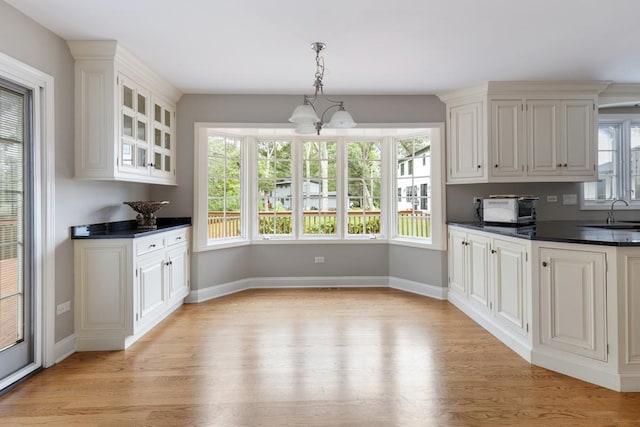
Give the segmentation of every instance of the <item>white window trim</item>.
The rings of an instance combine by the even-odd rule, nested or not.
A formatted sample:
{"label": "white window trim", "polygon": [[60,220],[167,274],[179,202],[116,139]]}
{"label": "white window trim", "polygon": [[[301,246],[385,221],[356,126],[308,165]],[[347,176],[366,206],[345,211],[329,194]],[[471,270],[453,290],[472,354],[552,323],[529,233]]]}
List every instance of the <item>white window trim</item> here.
{"label": "white window trim", "polygon": [[0,390],[41,367],[49,367],[56,363],[55,344],[55,182],[55,140],[54,77],[0,52],[0,77],[29,89],[33,92],[33,110],[32,125],[33,129],[34,181],[34,211],[36,215],[34,234],[40,238],[34,240],[34,305],[36,309],[34,315],[34,362],[0,382]]}
{"label": "white window trim", "polygon": [[[619,156],[624,156],[621,163],[625,161],[630,152],[630,142],[626,130],[626,128],[632,124],[640,124],[640,114],[604,114],[599,116],[597,127],[601,124],[621,124],[623,131],[621,136],[622,140],[619,152]],[[580,210],[598,210],[602,211],[611,209],[612,201],[587,201],[584,197],[584,183],[580,187]],[[622,203],[618,203],[614,206],[616,211],[632,211],[640,209],[640,201],[631,201],[628,187],[624,189],[626,195],[622,198],[630,204],[626,206]],[[626,167],[620,172],[623,174],[622,180],[629,185],[628,180],[630,175]],[[598,147],[596,147],[596,152],[598,151]]]}
{"label": "white window trim", "polygon": [[[205,141],[207,128],[250,130],[270,138],[301,137],[291,134],[290,124],[266,124],[195,122],[194,127],[194,236],[193,251],[197,252],[249,245],[280,244],[379,244],[384,243],[438,250],[446,249],[444,166],[444,123],[370,124],[364,124],[357,128],[344,131],[335,130],[331,136],[345,140],[382,140],[381,160],[383,169],[381,187],[381,198],[383,206],[381,217],[381,233],[377,235],[347,235],[344,215],[340,215],[337,235],[324,236],[318,235],[303,235],[301,228],[300,195],[293,187],[295,220],[294,234],[285,236],[263,236],[257,234],[257,224],[253,224],[257,211],[257,189],[255,183],[258,174],[253,165],[256,159],[256,154],[250,141],[253,137],[246,138],[243,147],[242,167],[247,171],[243,176],[242,206],[246,207],[244,215],[248,220],[243,221],[243,237],[208,241],[205,230],[207,222],[206,199],[199,196],[207,187],[207,154]],[[396,235],[396,216],[391,213],[397,207],[395,158],[392,141],[396,136],[415,135],[416,131],[407,133],[406,129],[430,128],[437,130],[432,136],[431,163],[431,210],[432,234],[430,239],[400,237]],[[338,190],[336,210],[344,212],[344,199],[343,188],[348,178],[341,170],[336,177],[342,184]],[[295,141],[292,150],[293,164],[299,164],[302,154]],[[339,162],[346,162],[346,143],[341,143],[338,150]],[[299,170],[296,166],[292,172],[293,184],[297,186]],[[327,138],[326,133],[320,137]],[[388,133],[383,129],[391,129]]]}

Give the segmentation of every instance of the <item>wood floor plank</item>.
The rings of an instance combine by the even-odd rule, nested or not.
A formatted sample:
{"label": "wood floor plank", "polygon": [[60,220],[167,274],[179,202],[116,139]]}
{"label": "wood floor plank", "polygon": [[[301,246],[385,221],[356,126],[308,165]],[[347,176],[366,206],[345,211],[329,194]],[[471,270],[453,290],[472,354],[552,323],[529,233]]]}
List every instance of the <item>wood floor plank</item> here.
{"label": "wood floor plank", "polygon": [[77,353],[33,377],[0,398],[0,425],[119,426],[139,425],[158,426],[535,426],[640,426],[640,393],[618,393],[528,364],[449,303],[390,289],[312,289],[252,290],[199,304],[184,306],[126,351]]}

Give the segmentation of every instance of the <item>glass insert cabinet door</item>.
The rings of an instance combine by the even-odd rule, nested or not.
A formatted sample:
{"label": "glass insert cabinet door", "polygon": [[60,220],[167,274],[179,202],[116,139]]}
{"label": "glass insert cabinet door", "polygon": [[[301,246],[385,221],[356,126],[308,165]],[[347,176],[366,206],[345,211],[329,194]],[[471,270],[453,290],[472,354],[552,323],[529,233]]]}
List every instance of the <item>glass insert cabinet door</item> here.
{"label": "glass insert cabinet door", "polygon": [[158,99],[154,99],[153,104],[153,145],[152,143],[153,160],[152,165],[154,174],[167,175],[173,175],[175,167],[174,162],[175,158],[174,135],[175,110],[167,104]]}
{"label": "glass insert cabinet door", "polygon": [[137,172],[148,174],[151,163],[149,157],[150,119],[150,97],[148,91],[119,74],[118,79],[118,86],[120,93],[120,146],[119,167],[123,168],[130,172]]}

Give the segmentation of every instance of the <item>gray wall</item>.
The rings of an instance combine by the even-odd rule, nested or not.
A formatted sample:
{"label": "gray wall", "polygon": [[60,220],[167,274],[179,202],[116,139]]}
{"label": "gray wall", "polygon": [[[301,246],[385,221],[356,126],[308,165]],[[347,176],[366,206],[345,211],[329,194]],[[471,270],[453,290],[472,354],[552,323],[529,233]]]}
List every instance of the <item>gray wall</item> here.
{"label": "gray wall", "polygon": [[[579,199],[581,183],[538,183],[500,184],[464,184],[447,186],[447,220],[452,221],[475,221],[473,202],[473,197],[486,197],[492,194],[532,194],[540,197],[537,214],[539,220],[605,220],[607,215],[606,211],[596,210],[580,210],[579,205],[563,205],[563,194],[576,194]],[[632,211],[616,211],[615,218],[622,220],[640,220],[637,209]],[[556,194],[558,202],[553,203],[547,202],[547,196]],[[622,206],[618,203],[617,207]]]}
{"label": "gray wall", "polygon": [[[65,42],[60,38],[4,2],[0,0],[0,52],[1,52],[55,77],[55,147],[56,154],[55,165],[56,182],[55,189],[55,242],[56,246],[55,279],[56,287],[55,291],[56,305],[69,300],[73,301],[73,246],[69,236],[69,227],[74,225],[135,218],[129,208],[122,205],[122,200],[134,200],[148,198],[150,187],[145,185],[118,183],[84,182],[73,179],[74,140],[73,109],[73,60]],[[55,334],[56,342],[74,333],[73,310],[56,317]]]}
{"label": "gray wall", "polygon": [[[397,250],[386,244],[296,244],[255,245],[197,253],[193,254],[192,288],[199,289],[252,277],[345,276],[388,276],[392,270],[395,277],[440,286],[446,286],[446,256],[445,252],[403,247]],[[273,95],[195,95],[183,95],[178,105],[178,123],[177,134],[179,149],[177,162],[178,174],[178,186],[173,188],[152,186],[151,198],[164,198],[172,203],[162,211],[167,216],[192,216],[193,202],[193,166],[194,122],[246,123],[285,123],[293,109],[301,100],[301,96]],[[360,124],[393,123],[416,123],[420,122],[443,123],[445,119],[445,105],[435,96],[333,96],[342,100]],[[325,256],[326,263],[317,265],[313,263],[314,256]],[[409,257],[415,262],[407,263],[403,256]]]}

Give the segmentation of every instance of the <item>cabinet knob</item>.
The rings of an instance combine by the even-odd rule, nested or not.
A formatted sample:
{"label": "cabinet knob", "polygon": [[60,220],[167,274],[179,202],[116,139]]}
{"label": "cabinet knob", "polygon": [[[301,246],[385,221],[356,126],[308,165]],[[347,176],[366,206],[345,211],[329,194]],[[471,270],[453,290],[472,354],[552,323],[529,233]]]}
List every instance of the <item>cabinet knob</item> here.
{"label": "cabinet knob", "polygon": [[156,166],[153,164],[155,163],[148,163],[148,165],[146,166],[152,167]]}
{"label": "cabinet knob", "polygon": [[495,164],[494,167],[497,168],[500,166],[497,164]]}
{"label": "cabinet knob", "polygon": [[497,251],[493,249],[491,251],[492,254],[495,254]]}
{"label": "cabinet knob", "polygon": [[563,167],[567,168],[565,167],[567,167],[567,163],[566,163],[562,165],[564,166]]}
{"label": "cabinet knob", "polygon": [[562,167],[562,164],[560,163],[556,166],[558,167]]}
{"label": "cabinet knob", "polygon": [[150,243],[149,248],[153,248],[156,247],[156,244],[151,244]]}
{"label": "cabinet knob", "polygon": [[547,267],[548,265],[549,264],[545,261],[543,261],[542,264],[543,267]]}
{"label": "cabinet knob", "polygon": [[481,167],[481,165],[477,165],[477,169],[480,169]]}

